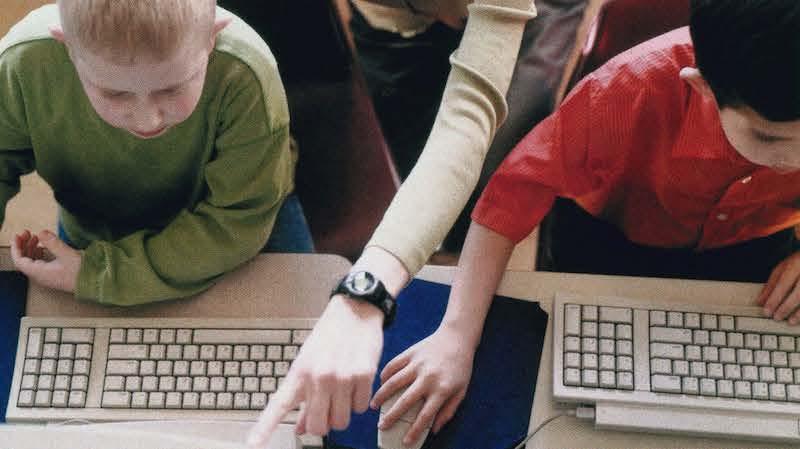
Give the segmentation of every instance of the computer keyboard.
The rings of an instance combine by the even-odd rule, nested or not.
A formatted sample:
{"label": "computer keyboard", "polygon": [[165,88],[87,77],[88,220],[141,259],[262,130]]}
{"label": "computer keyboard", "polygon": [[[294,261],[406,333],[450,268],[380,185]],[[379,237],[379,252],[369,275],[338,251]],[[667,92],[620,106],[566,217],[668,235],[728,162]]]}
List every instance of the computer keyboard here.
{"label": "computer keyboard", "polygon": [[[22,319],[14,376],[6,418],[10,422],[53,422],[69,420],[110,421],[164,419],[201,419],[254,420],[282,381],[315,321],[311,319],[260,319],[92,318],[26,318]],[[297,419],[293,414],[286,421]]]}
{"label": "computer keyboard", "polygon": [[664,432],[679,432],[739,438],[760,438],[800,442],[800,327],[764,318],[760,308],[686,303],[663,303],[625,298],[583,296],[558,293],[554,303],[553,342],[553,393],[556,401],[596,405],[595,422],[598,427]]}

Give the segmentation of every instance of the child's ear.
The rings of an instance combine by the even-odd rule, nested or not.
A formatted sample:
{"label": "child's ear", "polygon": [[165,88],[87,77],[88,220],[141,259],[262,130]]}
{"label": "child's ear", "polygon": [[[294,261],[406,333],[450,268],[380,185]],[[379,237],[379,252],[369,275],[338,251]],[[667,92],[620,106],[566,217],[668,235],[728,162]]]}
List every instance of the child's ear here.
{"label": "child's ear", "polygon": [[680,70],[680,78],[691,86],[696,92],[705,97],[714,98],[713,92],[701,73],[697,68],[689,67],[685,67]]}
{"label": "child's ear", "polygon": [[231,23],[233,19],[230,16],[225,18],[217,18],[215,21],[212,32],[211,41],[211,50],[215,47],[216,38],[219,33]]}
{"label": "child's ear", "polygon": [[63,30],[60,26],[54,25],[48,28],[51,36],[52,37],[56,40],[62,43],[65,43],[65,38]]}

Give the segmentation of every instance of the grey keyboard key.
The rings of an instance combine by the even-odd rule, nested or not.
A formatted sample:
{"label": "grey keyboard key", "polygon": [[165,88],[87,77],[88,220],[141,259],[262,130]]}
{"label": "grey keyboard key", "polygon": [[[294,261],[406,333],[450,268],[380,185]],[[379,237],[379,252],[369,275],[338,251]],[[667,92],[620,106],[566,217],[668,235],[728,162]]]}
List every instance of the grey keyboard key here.
{"label": "grey keyboard key", "polygon": [[17,402],[17,407],[32,407],[34,403],[35,395],[35,390],[21,390]]}
{"label": "grey keyboard key", "polygon": [[600,370],[615,370],[615,356],[606,354],[600,356],[599,360]]}
{"label": "grey keyboard key", "polygon": [[675,343],[688,344],[692,343],[692,331],[688,329],[671,328],[663,327],[650,327],[650,341],[652,342]]}
{"label": "grey keyboard key", "polygon": [[784,367],[788,366],[788,360],[787,353],[782,351],[773,351],[771,354],[772,365],[775,367]]}
{"label": "grey keyboard key", "polygon": [[102,406],[104,408],[129,408],[130,405],[131,395],[129,392],[116,391],[108,391],[103,393]]}
{"label": "grey keyboard key", "polygon": [[75,344],[67,343],[59,345],[59,356],[58,354],[59,359],[75,359]]}
{"label": "grey keyboard key", "polygon": [[[584,321],[582,325],[581,335],[585,337],[598,337],[598,327],[596,322],[588,322]],[[280,346],[270,346],[268,352],[268,358],[272,360],[276,360],[281,358],[280,352],[272,352],[280,349]]]}
{"label": "grey keyboard key", "polygon": [[684,359],[684,347],[679,344],[651,343],[650,346],[650,357],[676,359]]}
{"label": "grey keyboard key", "polygon": [[737,349],[737,362],[740,364],[752,364],[754,361],[753,355],[753,351],[749,349]]}
{"label": "grey keyboard key", "polygon": [[195,409],[199,408],[200,398],[200,394],[195,392],[188,392],[183,394],[183,398],[182,409]]}
{"label": "grey keyboard key", "polygon": [[726,333],[722,331],[710,331],[710,344],[716,346],[721,347],[726,345]]}
{"label": "grey keyboard key", "polygon": [[141,344],[110,344],[108,352],[108,359],[114,360],[115,359],[143,360],[148,358],[149,354],[149,349],[147,345]]}
{"label": "grey keyboard key", "polygon": [[711,329],[709,330],[717,329],[717,316],[710,314],[702,314],[701,319],[701,327],[704,329]]}
{"label": "grey keyboard key", "polygon": [[86,392],[88,388],[88,376],[84,375],[74,375],[71,379],[71,391],[81,391]]}
{"label": "grey keyboard key", "polygon": [[580,319],[581,310],[580,305],[568,304],[565,307],[564,332],[566,336],[581,336],[581,317]]}
{"label": "grey keyboard key", "polygon": [[632,372],[617,372],[617,388],[627,390],[632,390],[634,387],[633,376]]}
{"label": "grey keyboard key", "polygon": [[592,305],[584,305],[582,308],[582,320],[587,321],[597,321],[598,317],[597,311],[597,307]]}
{"label": "grey keyboard key", "polygon": [[758,399],[765,400],[769,398],[768,384],[763,382],[755,382],[751,384],[752,386],[752,395],[753,399]]}
{"label": "grey keyboard key", "polygon": [[672,374],[672,365],[671,360],[667,359],[659,358],[655,358],[650,360],[650,372],[653,374]]}
{"label": "grey keyboard key", "polygon": [[695,395],[699,394],[699,383],[698,378],[694,377],[682,377],[682,393],[687,394],[691,394]]}
{"label": "grey keyboard key", "polygon": [[568,352],[570,353],[565,353],[564,358],[564,366],[568,368],[581,368],[581,354],[572,352]]}
{"label": "grey keyboard key", "polygon": [[108,375],[138,375],[139,366],[139,362],[134,360],[110,360],[107,362],[106,373]]}
{"label": "grey keyboard key", "polygon": [[[67,375],[57,375],[55,379],[54,390],[70,390],[71,376]],[[23,377],[23,381],[25,380]]]}
{"label": "grey keyboard key", "polygon": [[287,330],[276,330],[222,329],[195,329],[192,343],[199,344],[291,344],[291,331]]}
{"label": "grey keyboard key", "polygon": [[672,327],[683,327],[683,314],[684,313],[680,312],[671,311],[667,313],[667,326]]}
{"label": "grey keyboard key", "polygon": [[597,354],[585,353],[582,356],[582,368],[594,369],[598,368]]}
{"label": "grey keyboard key", "polygon": [[165,408],[170,409],[178,409],[182,407],[182,393],[178,392],[166,392]]}
{"label": "grey keyboard key", "polygon": [[793,373],[791,369],[787,368],[777,368],[776,371],[777,382],[787,384],[793,383]]}
{"label": "grey keyboard key", "polygon": [[616,356],[616,366],[617,371],[628,372],[633,372],[633,361],[632,357],[628,356]]}
{"label": "grey keyboard key", "polygon": [[267,399],[267,395],[264,393],[253,393],[251,396],[251,409],[256,410],[262,410],[266,405]]}
{"label": "grey keyboard key", "polygon": [[632,309],[628,308],[612,307],[604,306],[599,308],[599,313],[600,321],[604,322],[621,323],[632,323],[633,315]]}
{"label": "grey keyboard key", "polygon": [[28,332],[28,337],[26,351],[26,356],[30,358],[38,358],[42,356],[42,349],[44,337],[44,332],[42,328],[30,328]]}
{"label": "grey keyboard key", "polygon": [[60,328],[46,328],[45,331],[44,342],[49,343],[60,343]]}
{"label": "grey keyboard key", "polygon": [[81,408],[85,407],[86,397],[86,391],[78,391],[74,390],[70,391],[69,398],[68,407],[73,408]]}
{"label": "grey keyboard key", "polygon": [[580,370],[576,368],[568,368],[564,370],[564,385],[580,386]]}
{"label": "grey keyboard key", "polygon": [[735,330],[734,316],[723,315],[718,317],[718,322],[720,330]]}
{"label": "grey keyboard key", "polygon": [[666,311],[650,311],[650,326],[667,326],[666,315]]}
{"label": "grey keyboard key", "polygon": [[744,334],[737,332],[730,332],[727,334],[728,346],[734,348],[744,348]]}
{"label": "grey keyboard key", "polygon": [[612,323],[600,323],[599,328],[599,334],[600,338],[611,338],[611,339],[615,338],[615,325]]}
{"label": "grey keyboard key", "polygon": [[651,390],[657,392],[680,393],[682,392],[681,383],[681,379],[679,376],[663,375],[651,375]]}
{"label": "grey keyboard key", "polygon": [[776,381],[776,376],[775,369],[772,367],[763,366],[759,368],[759,380],[763,382],[772,383]]}
{"label": "grey keyboard key", "polygon": [[616,376],[614,371],[602,370],[604,371],[600,371],[600,379],[599,386],[603,388],[614,388],[616,385]]}
{"label": "grey keyboard key", "polygon": [[739,380],[734,383],[734,394],[736,398],[749,399],[751,398],[751,383],[747,381],[743,381]]}
{"label": "grey keyboard key", "polygon": [[742,365],[742,379],[750,381],[758,381],[759,379],[758,372],[758,368],[753,365]]}
{"label": "grey keyboard key", "polygon": [[693,343],[701,346],[708,345],[710,342],[709,332],[706,330],[693,330]]}
{"label": "grey keyboard key", "polygon": [[689,362],[682,360],[674,360],[673,363],[673,374],[681,376],[689,376]]}
{"label": "grey keyboard key", "polygon": [[692,376],[699,377],[706,377],[706,362],[690,362],[690,372]]}
{"label": "grey keyboard key", "polygon": [[34,397],[34,407],[49,407],[51,404],[51,400],[52,392],[48,390],[37,390]]}
{"label": "grey keyboard key", "polygon": [[792,402],[800,402],[800,385],[787,385],[787,399]]}
{"label": "grey keyboard key", "polygon": [[52,395],[52,407],[59,408],[66,408],[68,404],[68,391],[62,390],[55,390]]}
{"label": "grey keyboard key", "polygon": [[697,313],[684,313],[684,327],[691,329],[700,329],[700,315]]}
{"label": "grey keyboard key", "polygon": [[242,410],[250,408],[250,395],[247,393],[243,393],[239,392],[234,394],[233,404],[233,408]]}
{"label": "grey keyboard key", "polygon": [[776,335],[762,335],[762,348],[766,350],[776,350],[778,347],[778,340]]}
{"label": "grey keyboard key", "polygon": [[233,394],[231,393],[224,392],[217,395],[217,403],[216,405],[217,409],[233,409]]}
{"label": "grey keyboard key", "polygon": [[632,340],[632,326],[629,324],[616,324],[616,338],[620,340]]}
{"label": "grey keyboard key", "polygon": [[597,370],[591,369],[583,369],[581,373],[582,374],[581,378],[581,382],[582,386],[594,387],[598,385],[598,374]]}
{"label": "grey keyboard key", "polygon": [[773,383],[769,385],[769,396],[770,400],[777,401],[786,401],[787,397],[785,385],[777,383]]}
{"label": "grey keyboard key", "polygon": [[721,397],[734,397],[734,390],[733,381],[725,379],[725,380],[722,379],[717,381],[717,395]]}
{"label": "grey keyboard key", "polygon": [[61,336],[61,343],[84,343],[89,344],[93,343],[94,335],[94,329],[88,328],[66,328],[62,329]]}
{"label": "grey keyboard key", "polygon": [[724,378],[724,372],[723,365],[719,363],[715,363],[707,363],[707,377],[715,379],[720,379]]}
{"label": "grey keyboard key", "polygon": [[147,407],[148,399],[148,393],[144,392],[133,392],[131,396],[131,407],[134,408],[139,408],[139,409]]}
{"label": "grey keyboard key", "polygon": [[165,392],[151,392],[148,397],[148,409],[161,409],[165,408],[166,396]]}
{"label": "grey keyboard key", "polygon": [[779,336],[778,346],[781,351],[791,352],[795,351],[795,338],[788,336]]}

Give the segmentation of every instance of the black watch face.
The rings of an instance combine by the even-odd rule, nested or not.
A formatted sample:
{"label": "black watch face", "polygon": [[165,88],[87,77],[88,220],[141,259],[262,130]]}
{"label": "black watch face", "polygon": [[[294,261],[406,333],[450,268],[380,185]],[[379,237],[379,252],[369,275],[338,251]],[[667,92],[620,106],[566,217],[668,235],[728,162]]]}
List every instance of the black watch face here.
{"label": "black watch face", "polygon": [[359,295],[366,295],[370,294],[375,290],[377,283],[374,277],[368,272],[361,271],[361,272],[352,273],[348,278],[347,285],[352,292]]}

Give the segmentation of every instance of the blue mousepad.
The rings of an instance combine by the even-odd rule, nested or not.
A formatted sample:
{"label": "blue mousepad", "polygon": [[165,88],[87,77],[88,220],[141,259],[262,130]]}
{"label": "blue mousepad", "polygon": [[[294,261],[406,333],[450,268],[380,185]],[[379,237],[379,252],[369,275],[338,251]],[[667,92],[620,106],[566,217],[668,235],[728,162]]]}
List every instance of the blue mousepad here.
{"label": "blue mousepad", "polygon": [[27,287],[27,280],[21,273],[0,271],[0,408],[0,422],[5,422],[5,416],[14,368],[21,316],[24,315]]}
{"label": "blue mousepad", "polygon": [[[467,394],[455,415],[437,435],[430,433],[422,449],[509,449],[520,441],[527,433],[542,347],[548,316],[537,303],[496,296],[487,317],[481,342],[475,355],[474,368]],[[393,358],[415,343],[434,332],[444,315],[451,286],[415,279],[398,297],[398,310],[396,322],[386,330],[383,354],[380,361],[378,372]],[[378,411],[370,410],[363,414],[352,416],[350,427],[342,432],[331,432],[327,440],[328,448],[376,449]],[[376,375],[373,392],[378,388],[380,378]]]}

